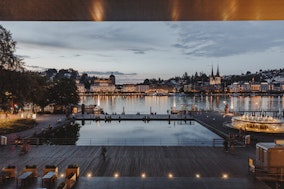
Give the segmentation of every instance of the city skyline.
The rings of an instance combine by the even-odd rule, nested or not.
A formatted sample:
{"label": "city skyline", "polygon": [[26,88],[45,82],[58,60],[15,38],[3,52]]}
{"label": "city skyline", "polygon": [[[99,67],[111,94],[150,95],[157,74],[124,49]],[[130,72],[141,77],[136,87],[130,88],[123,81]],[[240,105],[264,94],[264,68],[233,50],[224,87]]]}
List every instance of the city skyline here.
{"label": "city skyline", "polygon": [[1,25],[12,33],[12,37],[17,43],[16,54],[23,58],[27,69],[34,70],[39,70],[51,68],[62,69],[72,68],[81,72],[94,71],[98,73],[113,72],[120,72],[118,77],[135,83],[147,78],[155,78],[168,79],[175,76],[181,76],[186,72],[190,75],[201,72],[210,75],[212,67],[215,73],[218,65],[221,75],[241,74],[247,71],[256,72],[260,70],[277,69],[282,68],[284,55],[284,36],[282,32],[284,28],[283,21],[235,21],[231,22],[0,22]]}

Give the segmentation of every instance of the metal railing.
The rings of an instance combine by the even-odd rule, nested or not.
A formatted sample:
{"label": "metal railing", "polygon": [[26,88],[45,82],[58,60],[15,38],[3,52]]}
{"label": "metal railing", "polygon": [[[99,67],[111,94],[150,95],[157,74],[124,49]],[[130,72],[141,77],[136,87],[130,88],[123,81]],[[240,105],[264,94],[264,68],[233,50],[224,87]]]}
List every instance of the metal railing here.
{"label": "metal railing", "polygon": [[176,138],[83,138],[77,139],[79,138],[51,138],[47,139],[39,138],[32,138],[28,139],[29,140],[29,144],[34,145],[50,144],[51,145],[66,145],[89,146],[200,146],[219,147],[223,146],[223,139],[201,140],[194,139]]}
{"label": "metal railing", "polygon": [[77,140],[77,145],[92,145],[97,146],[101,145],[114,146],[211,146],[215,147],[222,146],[223,144],[223,139],[202,140],[187,139],[169,138],[108,138],[104,139],[96,138],[85,138],[78,141]]}

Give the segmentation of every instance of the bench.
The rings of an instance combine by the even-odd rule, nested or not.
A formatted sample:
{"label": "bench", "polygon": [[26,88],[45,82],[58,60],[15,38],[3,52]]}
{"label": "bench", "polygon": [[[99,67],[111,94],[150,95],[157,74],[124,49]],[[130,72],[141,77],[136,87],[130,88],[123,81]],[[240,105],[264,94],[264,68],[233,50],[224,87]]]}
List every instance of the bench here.
{"label": "bench", "polygon": [[70,173],[72,174],[67,175],[66,180],[67,189],[71,189],[76,182],[77,178],[75,173]]}
{"label": "bench", "polygon": [[18,178],[17,182],[17,186],[19,181],[21,185],[24,185],[27,180],[31,178],[32,178],[33,172],[23,172]]}
{"label": "bench", "polygon": [[35,167],[31,167],[27,166],[29,167],[26,166],[23,170],[23,174],[25,172],[32,172],[32,176],[30,177],[35,177],[36,179],[37,175],[37,168]]}
{"label": "bench", "polygon": [[10,177],[8,178],[16,178],[16,168],[14,166],[8,167],[10,166],[4,168],[3,167],[2,172],[9,173],[9,175]]}
{"label": "bench", "polygon": [[11,173],[9,172],[1,171],[0,174],[0,183],[4,183],[5,180],[11,178]]}
{"label": "bench", "polygon": [[53,171],[49,171],[51,172],[47,172],[42,178],[42,188],[44,184],[44,183],[48,183],[50,187],[51,182],[53,182],[57,181],[57,173]]}

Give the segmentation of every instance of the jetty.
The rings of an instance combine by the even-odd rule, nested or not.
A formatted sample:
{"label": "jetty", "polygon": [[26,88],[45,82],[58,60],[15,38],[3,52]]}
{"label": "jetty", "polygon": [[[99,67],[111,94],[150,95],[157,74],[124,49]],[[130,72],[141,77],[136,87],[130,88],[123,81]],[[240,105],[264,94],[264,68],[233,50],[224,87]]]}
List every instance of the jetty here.
{"label": "jetty", "polygon": [[93,114],[85,114],[77,113],[76,115],[75,113],[73,118],[76,120],[85,120],[102,121],[106,121],[104,120],[111,121],[111,120],[118,121],[161,121],[180,120],[187,120],[185,121],[193,120],[193,116],[192,118],[191,114],[97,114],[99,115]]}

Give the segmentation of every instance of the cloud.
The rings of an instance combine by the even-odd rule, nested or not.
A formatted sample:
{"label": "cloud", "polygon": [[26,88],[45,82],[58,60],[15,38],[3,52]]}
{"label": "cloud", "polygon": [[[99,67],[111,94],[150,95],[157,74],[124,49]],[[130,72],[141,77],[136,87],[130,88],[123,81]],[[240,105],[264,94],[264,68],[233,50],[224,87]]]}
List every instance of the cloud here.
{"label": "cloud", "polygon": [[90,75],[112,75],[110,74],[117,75],[137,75],[137,73],[124,73],[117,71],[99,72],[101,71],[86,71],[82,72]]}
{"label": "cloud", "polygon": [[144,54],[148,51],[154,50],[155,49],[147,48],[135,48],[131,49],[128,49],[128,50],[133,52],[135,54]]}
{"label": "cloud", "polygon": [[[82,22],[17,22],[17,24],[6,23],[7,27],[11,29],[15,35],[18,43],[27,45],[43,49],[69,49],[100,52],[105,51],[123,50],[128,51],[128,49],[139,49],[141,48],[146,49],[155,46],[155,42],[160,39],[156,37],[162,31],[155,32],[157,29],[153,27],[154,23],[146,22],[141,23],[131,22],[106,22],[102,23]],[[146,52],[143,50],[132,51],[136,54],[142,54]],[[151,32],[151,36],[147,34]],[[164,25],[161,22],[160,25]]]}
{"label": "cloud", "polygon": [[26,55],[24,62],[29,65],[37,65],[41,64],[47,67],[62,68],[67,68],[71,67],[80,71],[96,69],[100,71],[117,70],[123,74],[127,73],[148,74],[152,74],[146,78],[162,76],[168,77],[181,74],[186,70],[188,73],[208,69],[209,73],[211,67],[205,66],[210,62],[219,62],[223,71],[227,65],[221,65],[226,62],[238,62],[238,64],[231,64],[227,69],[235,73],[241,63],[246,66],[253,65],[249,63],[268,65],[267,62],[273,62],[274,65],[282,65],[283,54],[284,50],[284,26],[283,21],[259,21],[249,22],[235,21],[233,22],[0,22],[1,25],[12,32],[12,37],[17,43],[17,50],[18,54]]}
{"label": "cloud", "polygon": [[39,66],[25,65],[26,68],[29,68],[35,70],[46,70],[46,68]]}
{"label": "cloud", "polygon": [[243,54],[259,52],[264,52],[267,50],[277,47],[284,48],[283,34],[284,26],[282,22],[267,22],[264,21],[260,22],[203,22],[179,23],[169,24],[167,25],[177,33],[177,37],[176,41],[172,46],[180,50],[183,54],[187,55],[207,57],[224,57]]}
{"label": "cloud", "polygon": [[15,55],[19,58],[25,59],[32,58],[30,56],[26,55]]}

